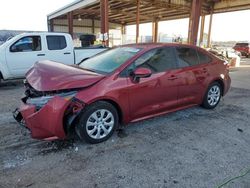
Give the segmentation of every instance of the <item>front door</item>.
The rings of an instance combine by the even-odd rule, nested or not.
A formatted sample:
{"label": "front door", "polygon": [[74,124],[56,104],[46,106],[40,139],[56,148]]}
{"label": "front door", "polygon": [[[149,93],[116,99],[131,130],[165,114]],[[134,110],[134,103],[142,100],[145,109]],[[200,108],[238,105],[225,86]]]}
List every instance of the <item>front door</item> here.
{"label": "front door", "polygon": [[129,71],[132,71],[139,67],[149,68],[152,72],[152,75],[148,78],[141,78],[137,83],[133,80],[132,76],[128,77],[129,98],[130,104],[130,116],[132,120],[136,120],[146,116],[150,116],[156,114],[165,110],[166,111],[177,107],[178,103],[178,78],[176,66],[176,58],[174,48],[168,47],[163,48],[158,48],[147,52],[142,55],[133,63],[128,68]]}
{"label": "front door", "polygon": [[44,48],[41,44],[42,44],[41,40],[42,40],[40,36],[27,36],[20,39],[13,44],[8,48],[6,48],[6,60],[9,71],[14,77],[24,77],[26,72],[32,67],[34,63],[40,60],[43,60],[45,55]]}

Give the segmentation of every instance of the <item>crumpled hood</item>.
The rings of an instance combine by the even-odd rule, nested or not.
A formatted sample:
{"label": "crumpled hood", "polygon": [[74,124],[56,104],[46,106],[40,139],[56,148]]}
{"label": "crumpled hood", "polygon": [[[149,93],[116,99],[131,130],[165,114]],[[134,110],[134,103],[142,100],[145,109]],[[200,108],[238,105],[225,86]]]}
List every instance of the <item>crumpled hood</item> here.
{"label": "crumpled hood", "polygon": [[89,71],[74,67],[51,61],[41,61],[36,63],[35,63],[33,67],[26,73],[26,79],[31,86],[35,89],[39,91],[52,91],[68,89],[73,89],[87,87],[94,84],[106,76],[100,74]]}

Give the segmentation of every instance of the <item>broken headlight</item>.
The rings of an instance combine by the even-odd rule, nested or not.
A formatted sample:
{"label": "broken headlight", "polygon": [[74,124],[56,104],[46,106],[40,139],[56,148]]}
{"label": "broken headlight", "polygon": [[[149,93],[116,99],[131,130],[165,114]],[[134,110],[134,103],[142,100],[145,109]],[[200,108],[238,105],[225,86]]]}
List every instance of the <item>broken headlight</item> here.
{"label": "broken headlight", "polygon": [[77,92],[75,91],[70,91],[72,92],[59,93],[61,94],[53,95],[45,96],[33,98],[28,98],[26,102],[27,104],[34,105],[39,109],[43,107],[45,105],[52,99],[56,96],[58,96],[64,98],[65,100],[69,100],[75,96]]}

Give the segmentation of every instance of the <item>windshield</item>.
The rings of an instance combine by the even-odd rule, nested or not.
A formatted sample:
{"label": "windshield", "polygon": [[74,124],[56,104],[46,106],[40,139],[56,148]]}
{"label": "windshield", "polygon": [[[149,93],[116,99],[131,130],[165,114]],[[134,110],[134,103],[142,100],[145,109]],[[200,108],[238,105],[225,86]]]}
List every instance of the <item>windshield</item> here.
{"label": "windshield", "polygon": [[93,57],[90,57],[92,58],[86,60],[79,65],[81,68],[90,70],[103,73],[110,73],[112,72],[127,61],[128,60],[138,53],[141,49],[132,47],[119,47],[117,48],[111,49]]}

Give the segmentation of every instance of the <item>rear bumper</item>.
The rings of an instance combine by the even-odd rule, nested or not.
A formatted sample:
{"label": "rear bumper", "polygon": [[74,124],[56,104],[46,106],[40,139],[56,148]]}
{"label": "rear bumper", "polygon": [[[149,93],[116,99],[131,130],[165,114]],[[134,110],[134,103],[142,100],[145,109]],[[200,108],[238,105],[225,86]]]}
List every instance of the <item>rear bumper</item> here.
{"label": "rear bumper", "polygon": [[231,79],[229,75],[225,77],[227,78],[224,79],[224,87],[223,96],[225,96],[229,90],[231,86]]}
{"label": "rear bumper", "polygon": [[31,133],[32,138],[48,140],[60,139],[64,139],[66,136],[64,129],[63,123],[64,113],[67,108],[70,102],[60,97],[55,97],[49,101],[46,105],[39,110],[38,111],[34,105],[22,104],[20,108],[13,113],[14,118],[22,125],[29,129]]}

